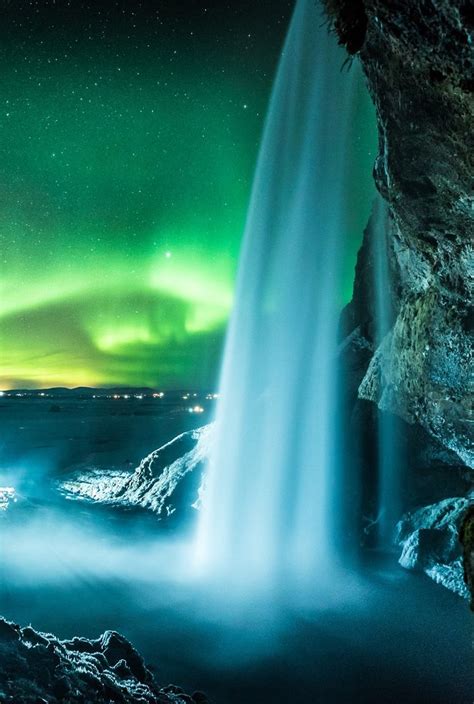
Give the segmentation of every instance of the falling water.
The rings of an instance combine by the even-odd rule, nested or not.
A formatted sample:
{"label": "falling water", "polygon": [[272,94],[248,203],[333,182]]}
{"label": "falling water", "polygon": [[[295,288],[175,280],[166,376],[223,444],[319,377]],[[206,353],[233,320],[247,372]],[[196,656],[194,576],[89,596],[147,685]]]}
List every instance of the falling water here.
{"label": "falling water", "polygon": [[[400,476],[399,459],[395,439],[395,417],[386,411],[378,414],[378,472],[379,538],[380,547],[388,547],[393,541],[395,526],[401,515],[400,502]],[[372,220],[372,239],[373,271],[375,298],[375,343],[378,348],[383,349],[389,341],[392,318],[392,289],[389,265],[388,238],[389,219],[387,205],[382,198],[378,197],[374,204]]]}
{"label": "falling water", "polygon": [[346,56],[324,24],[322,8],[313,0],[298,0],[284,49],[271,101],[256,173],[240,264],[235,305],[226,342],[216,426],[216,444],[208,470],[206,498],[198,530],[198,551],[201,565],[247,583],[284,573],[287,586],[291,580],[314,582],[335,560],[337,512],[341,505],[341,493],[351,489],[338,480],[338,438],[336,418],[336,340],[341,297],[341,261],[343,257],[346,215],[344,206],[350,172],[348,134],[354,116],[356,82],[362,80],[357,66],[341,71]]}

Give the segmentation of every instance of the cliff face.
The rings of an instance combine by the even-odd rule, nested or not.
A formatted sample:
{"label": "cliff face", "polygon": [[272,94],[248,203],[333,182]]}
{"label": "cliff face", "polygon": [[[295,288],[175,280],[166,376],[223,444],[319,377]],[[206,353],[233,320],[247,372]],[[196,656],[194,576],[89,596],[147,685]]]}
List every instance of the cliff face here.
{"label": "cliff face", "polygon": [[377,187],[390,206],[392,263],[397,272],[397,284],[393,294],[395,316],[392,330],[374,354],[359,388],[359,397],[376,402],[381,409],[395,413],[410,423],[418,422],[445,447],[455,452],[467,466],[474,467],[472,420],[472,365],[474,360],[472,339],[474,250],[473,245],[474,205],[473,179],[474,143],[474,55],[473,46],[474,12],[471,4],[460,0],[364,1],[333,0],[327,3],[340,39],[352,53],[358,50],[377,112],[379,131],[379,151],[374,170]]}
{"label": "cliff face", "polygon": [[[459,0],[326,0],[326,7],[340,41],[350,54],[359,55],[377,114],[380,150],[373,170],[377,188],[390,208],[386,254],[390,276],[387,284],[391,310],[389,330],[382,340],[377,339],[374,303],[374,241],[378,236],[373,217],[367,228],[357,264],[353,300],[343,313],[341,334],[349,341],[343,362],[353,389],[350,404],[362,469],[371,465],[372,439],[364,441],[362,429],[378,427],[372,402],[378,405],[378,414],[390,413],[397,417],[401,440],[398,450],[404,461],[402,508],[412,510],[399,524],[398,538],[403,548],[401,563],[406,567],[424,569],[432,578],[461,593],[464,589],[461,547],[456,539],[463,513],[472,500],[474,456],[473,449],[473,361],[474,193],[473,189],[474,133],[474,4]],[[466,527],[461,532],[464,548],[464,581],[472,589],[472,540]],[[371,496],[362,498],[365,511],[371,504]],[[461,508],[446,514],[446,504]],[[442,530],[435,520],[444,515]],[[415,511],[411,509],[429,503],[428,507]]]}

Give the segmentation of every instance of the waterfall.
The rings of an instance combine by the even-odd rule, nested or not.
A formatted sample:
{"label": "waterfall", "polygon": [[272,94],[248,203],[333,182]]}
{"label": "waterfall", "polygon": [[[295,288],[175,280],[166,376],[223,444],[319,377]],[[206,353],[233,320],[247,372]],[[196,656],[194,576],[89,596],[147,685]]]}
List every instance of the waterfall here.
{"label": "waterfall", "polygon": [[[380,547],[390,546],[393,542],[395,526],[401,516],[400,485],[400,459],[398,455],[395,435],[396,427],[396,418],[388,412],[380,412],[378,416],[378,444],[377,448],[378,462],[378,503],[380,516],[378,534]],[[382,349],[388,344],[392,320],[392,285],[389,265],[388,238],[389,219],[387,203],[379,196],[374,203],[373,214],[372,249],[373,271],[373,280],[375,296],[375,323],[374,330],[376,347]],[[381,371],[383,375],[383,361]]]}
{"label": "waterfall", "polygon": [[216,422],[216,441],[207,472],[206,496],[198,529],[198,559],[206,570],[222,573],[227,580],[262,581],[281,573],[287,586],[292,580],[314,582],[337,561],[338,515],[344,493],[351,490],[340,481],[339,441],[336,408],[336,342],[341,300],[341,274],[348,215],[344,209],[350,175],[348,133],[355,116],[355,91],[361,75],[358,65],[341,71],[346,56],[325,24],[322,8],[315,0],[298,0],[278,69],[257,166],[240,262],[235,305],[227,333]]}

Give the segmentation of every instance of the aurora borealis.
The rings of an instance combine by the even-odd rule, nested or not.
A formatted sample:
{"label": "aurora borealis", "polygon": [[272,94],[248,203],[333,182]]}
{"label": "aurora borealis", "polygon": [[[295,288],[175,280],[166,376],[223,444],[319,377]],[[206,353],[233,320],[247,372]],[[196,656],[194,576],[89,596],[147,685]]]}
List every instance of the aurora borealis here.
{"label": "aurora borealis", "polygon": [[[233,284],[261,132],[273,77],[292,6],[292,2],[207,2],[189,1],[86,2],[42,0],[7,4],[1,11],[0,185],[1,290],[0,317],[1,388],[65,385],[147,385],[168,388],[211,386],[217,377],[222,340],[233,297]],[[372,162],[375,155],[375,130],[367,96],[361,96],[361,121],[354,129],[354,146],[366,179],[355,179],[347,251],[343,253],[348,288],[341,294],[341,302],[350,296],[354,259],[370,204]]]}

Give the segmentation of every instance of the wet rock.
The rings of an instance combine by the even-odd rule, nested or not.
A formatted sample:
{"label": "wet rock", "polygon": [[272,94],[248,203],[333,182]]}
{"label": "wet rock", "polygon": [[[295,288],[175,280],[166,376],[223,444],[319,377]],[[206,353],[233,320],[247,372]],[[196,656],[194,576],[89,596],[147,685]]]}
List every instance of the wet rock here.
{"label": "wet rock", "polygon": [[464,578],[461,544],[459,540],[459,531],[467,510],[474,500],[474,496],[465,498],[461,497],[447,499],[406,514],[398,524],[396,542],[403,548],[399,563],[406,569],[423,571],[436,582],[466,598],[470,597]]}
{"label": "wet rock", "polygon": [[173,694],[182,694],[184,693],[181,687],[171,684],[165,687],[164,687],[162,691],[166,693]]}
{"label": "wet rock", "polygon": [[[472,422],[472,379],[469,373],[474,361],[472,337],[473,323],[473,251],[474,199],[472,187],[474,136],[472,129],[474,114],[474,66],[472,10],[467,12],[467,4],[452,0],[400,2],[387,3],[383,0],[366,0],[362,3],[348,3],[344,0],[327,0],[326,4],[341,42],[352,52],[356,43],[376,109],[379,132],[379,151],[374,170],[377,187],[390,207],[390,267],[397,273],[392,293],[394,316],[392,329],[380,345],[374,345],[371,359],[359,388],[359,397],[375,402],[381,410],[397,414],[409,423],[418,423],[446,448],[454,451],[466,466],[474,467],[474,452]],[[361,332],[373,344],[370,328],[371,299],[366,296]],[[355,300],[359,289],[369,285],[367,271],[361,266],[356,273]],[[362,24],[365,32],[356,37]]]}
{"label": "wet rock", "polygon": [[459,551],[457,543],[457,534],[455,528],[449,528],[442,530],[426,528],[414,530],[403,545],[403,550],[399,562],[406,569],[423,569],[435,563],[450,563],[459,556]]}
{"label": "wet rock", "polygon": [[76,704],[109,704],[116,701],[125,704],[184,704],[193,700],[178,687],[160,688],[138,653],[124,637],[117,633],[109,631],[96,640],[77,638],[66,641],[60,641],[50,634],[39,633],[29,626],[23,629],[0,618],[0,701],[10,704],[36,704],[43,702],[54,704],[69,702]]}
{"label": "wet rock", "polygon": [[[474,200],[472,184],[474,144],[474,91],[473,13],[471,4],[454,0],[414,0],[410,2],[375,0],[351,3],[346,0],[324,0],[336,34],[350,54],[358,53],[376,109],[379,134],[379,151],[374,168],[375,183],[389,207],[387,294],[391,305],[390,327],[383,339],[376,339],[373,242],[377,234],[372,222],[368,224],[357,262],[353,298],[341,316],[342,364],[346,378],[348,426],[353,439],[350,449],[363,479],[362,512],[377,515],[376,468],[374,445],[380,413],[399,418],[396,451],[403,460],[402,505],[407,514],[399,524],[399,541],[403,548],[401,562],[406,568],[423,570],[438,582],[466,596],[466,584],[472,586],[474,569],[473,542],[462,530],[464,555],[455,538],[474,482],[473,388],[471,371],[474,363],[473,251]],[[413,507],[430,504],[419,512]],[[369,408],[376,403],[377,413]]]}
{"label": "wet rock", "polygon": [[120,507],[138,507],[152,511],[161,519],[177,518],[183,520],[190,516],[199,505],[204,470],[212,440],[212,424],[198,429],[184,433],[148,455],[133,472],[125,471],[118,472],[99,469],[76,473],[60,484],[60,490],[67,498]]}
{"label": "wet rock", "polygon": [[0,619],[0,639],[4,642],[14,642],[19,640],[20,636],[20,631],[18,626]]}
{"label": "wet rock", "polygon": [[47,638],[43,636],[32,628],[33,627],[29,626],[22,629],[21,633],[24,640],[32,645],[40,645],[47,646],[48,642]]}
{"label": "wet rock", "polygon": [[459,531],[459,540],[463,547],[463,574],[465,583],[470,592],[471,597],[470,606],[474,612],[474,500],[469,506],[464,514]]}
{"label": "wet rock", "polygon": [[340,44],[344,45],[350,54],[354,54],[358,52],[364,44],[367,27],[367,17],[364,6],[363,0],[328,0],[327,5],[334,12],[337,32],[340,39]]}
{"label": "wet rock", "polygon": [[108,664],[114,667],[120,662],[126,665],[134,677],[142,682],[146,682],[150,680],[151,676],[142,658],[126,639],[118,633],[113,631],[108,631],[100,638],[100,646]]}

